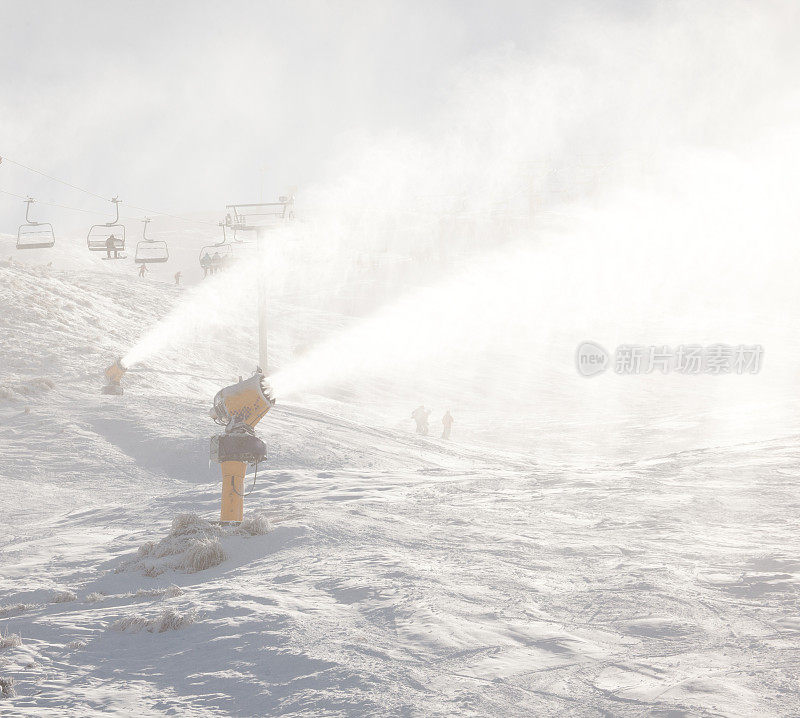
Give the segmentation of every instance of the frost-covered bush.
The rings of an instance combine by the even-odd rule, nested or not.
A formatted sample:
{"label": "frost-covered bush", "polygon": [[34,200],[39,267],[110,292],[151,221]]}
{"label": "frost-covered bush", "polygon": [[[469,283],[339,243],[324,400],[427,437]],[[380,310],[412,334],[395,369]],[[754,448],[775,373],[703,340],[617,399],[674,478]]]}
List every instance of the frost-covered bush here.
{"label": "frost-covered bush", "polygon": [[75,593],[69,590],[65,590],[63,591],[58,591],[52,594],[51,599],[51,603],[62,603],[74,601],[78,598]]}
{"label": "frost-covered bush", "polygon": [[261,513],[255,513],[244,517],[240,527],[241,530],[252,536],[259,535],[265,535],[272,529],[265,514]]}
{"label": "frost-covered bush", "polygon": [[111,630],[134,633],[145,630],[151,633],[178,630],[194,623],[196,619],[196,613],[194,609],[183,612],[170,608],[156,616],[149,618],[141,614],[135,614],[121,618],[110,625]]}
{"label": "frost-covered bush", "polygon": [[4,617],[18,614],[32,609],[37,606],[34,604],[16,603],[18,604],[7,604],[0,606],[0,617]]}
{"label": "frost-covered bush", "polygon": [[0,676],[0,697],[5,698],[9,698],[15,696],[14,685],[14,679],[11,677],[4,677]]}
{"label": "frost-covered bush", "polygon": [[4,384],[0,385],[0,399],[11,401],[24,397],[34,396],[54,389],[55,385],[52,380],[45,378],[35,378],[30,380],[13,384]]}
{"label": "frost-covered bush", "polygon": [[134,614],[132,615],[121,618],[112,623],[110,627],[112,630],[124,632],[138,632],[147,626],[148,621],[146,617],[140,614]]}
{"label": "frost-covered bush", "polygon": [[206,534],[213,530],[217,527],[196,514],[190,513],[176,515],[173,519],[170,532],[170,536],[177,537],[198,533]]}
{"label": "frost-covered bush", "polygon": [[149,577],[156,577],[170,570],[188,571],[192,573],[213,567],[228,559],[222,543],[225,538],[236,536],[251,537],[268,533],[272,529],[265,514],[257,513],[246,516],[239,526],[223,526],[209,521],[196,514],[184,513],[174,517],[168,535],[157,541],[148,541],[139,547],[136,557],[118,566],[116,571],[137,570]]}
{"label": "frost-covered bush", "polygon": [[86,595],[85,600],[87,602],[93,603],[101,601],[105,599],[106,595],[102,593],[98,592],[93,592]]}
{"label": "frost-covered bush", "polygon": [[74,650],[83,648],[87,645],[85,641],[78,639],[71,641],[67,644],[66,643],[66,648],[70,650]]}
{"label": "frost-covered bush", "polygon": [[7,634],[0,634],[0,649],[14,648],[18,647],[22,645],[22,640],[19,634]]}
{"label": "frost-covered bush", "polygon": [[138,599],[149,598],[171,598],[180,596],[184,594],[184,591],[179,587],[175,585],[171,585],[170,587],[157,589],[138,589],[135,594],[129,594]]}
{"label": "frost-covered bush", "polygon": [[219,565],[228,558],[218,538],[214,538],[205,538],[194,540],[186,552],[184,558],[182,565],[184,569],[192,573],[204,570]]}
{"label": "frost-covered bush", "polygon": [[181,613],[173,609],[166,609],[159,617],[157,623],[157,628],[158,632],[164,632],[170,630],[178,630],[194,623],[196,619],[196,612],[193,610]]}

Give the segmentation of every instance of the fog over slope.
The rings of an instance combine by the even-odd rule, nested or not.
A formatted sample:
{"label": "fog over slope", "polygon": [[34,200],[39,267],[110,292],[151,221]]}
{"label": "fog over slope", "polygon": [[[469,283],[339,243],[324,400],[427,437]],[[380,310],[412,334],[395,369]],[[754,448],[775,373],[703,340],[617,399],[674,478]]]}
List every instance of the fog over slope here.
{"label": "fog over slope", "polygon": [[[797,483],[798,229],[799,9],[790,3],[573,3],[503,4],[493,13],[480,3],[233,4],[86,4],[80,17],[60,4],[4,5],[11,38],[0,51],[0,154],[0,478],[6,488],[0,521],[0,713],[48,715],[690,715],[761,716],[797,714]],[[219,465],[209,462],[210,406],[216,391],[256,369],[259,283],[266,290],[270,381],[277,403],[257,427],[268,457],[247,479],[246,520],[240,527],[219,527]],[[764,351],[758,373],[620,373],[612,366],[617,346],[756,345]],[[219,250],[227,203],[273,199],[295,193],[294,218],[266,232],[259,252],[251,232]],[[107,221],[117,192],[128,235],[127,257],[113,262],[85,248],[89,225]],[[17,251],[14,236],[28,195],[36,196],[35,217],[56,225],[55,247]],[[139,279],[133,259],[146,215],[149,237],[168,242],[170,259]],[[576,348],[589,340],[611,352],[610,370],[585,378],[576,368]],[[118,356],[127,368],[122,396],[101,396],[102,370]],[[225,269],[205,277],[199,259],[208,250],[232,253]],[[421,403],[432,410],[430,435],[416,435],[410,413]],[[446,410],[456,418],[450,441],[439,437]],[[119,46],[97,31],[118,26]]]}

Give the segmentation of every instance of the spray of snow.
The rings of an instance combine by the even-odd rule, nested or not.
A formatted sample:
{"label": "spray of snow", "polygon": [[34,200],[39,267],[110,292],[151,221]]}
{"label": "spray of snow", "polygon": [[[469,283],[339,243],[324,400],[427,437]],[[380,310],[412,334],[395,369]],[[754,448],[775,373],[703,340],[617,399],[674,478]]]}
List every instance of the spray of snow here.
{"label": "spray of snow", "polygon": [[[470,380],[457,394],[491,385],[495,394],[548,411],[584,410],[588,394],[603,408],[642,400],[653,391],[632,380],[624,387],[612,379],[589,387],[575,372],[571,361],[577,342],[592,338],[606,344],[759,343],[767,347],[770,369],[756,380],[705,386],[703,402],[735,403],[746,408],[793,390],[789,361],[797,349],[795,321],[776,320],[795,300],[792,276],[782,269],[800,260],[795,238],[799,222],[790,189],[799,183],[798,170],[783,159],[800,149],[797,130],[798,92],[783,53],[791,53],[782,13],[756,13],[734,2],[723,9],[664,12],[631,28],[623,23],[572,24],[550,54],[533,58],[509,49],[476,59],[463,73],[452,98],[425,135],[364,137],[340,157],[337,181],[305,191],[303,200],[315,210],[301,226],[276,238],[269,255],[233,274],[213,277],[195,290],[123,358],[127,366],[185,342],[214,323],[229,322],[243,310],[252,315],[255,272],[269,272],[270,289],[320,295],[323,301],[349,288],[353,263],[439,256],[436,281],[424,275],[424,260],[417,276],[383,274],[356,307],[365,320],[344,322],[344,328],[284,365],[270,380],[278,398],[346,381],[356,387],[371,377],[405,386],[435,377],[438,366]],[[775,51],[750,52],[752,37]],[[656,391],[674,392],[673,377]],[[387,292],[392,281],[410,290]]]}
{"label": "spray of snow", "polygon": [[213,275],[189,290],[173,310],[148,330],[145,334],[122,358],[122,365],[129,368],[169,348],[179,347],[199,333],[208,332],[211,327],[229,325],[235,323],[242,310],[254,301],[256,268],[255,264],[243,262],[235,269]]}

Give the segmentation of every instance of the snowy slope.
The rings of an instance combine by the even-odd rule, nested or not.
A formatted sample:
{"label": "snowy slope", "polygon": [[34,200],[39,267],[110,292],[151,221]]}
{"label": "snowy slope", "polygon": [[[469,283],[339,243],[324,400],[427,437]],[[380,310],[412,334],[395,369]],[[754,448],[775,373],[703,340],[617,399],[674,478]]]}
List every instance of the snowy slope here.
{"label": "snowy slope", "polygon": [[[409,433],[406,397],[397,398],[397,422],[336,397],[296,397],[279,403],[257,428],[270,450],[245,511],[267,516],[271,530],[263,534],[220,534],[207,526],[187,535],[172,520],[187,513],[215,519],[219,503],[217,467],[208,467],[209,403],[215,391],[248,369],[256,344],[247,320],[146,359],[126,375],[124,397],[100,396],[101,371],[192,290],[170,286],[170,274],[139,282],[130,264],[111,267],[63,249],[50,269],[37,259],[0,263],[0,478],[5,486],[0,518],[0,677],[13,678],[16,695],[0,701],[0,715],[316,715],[631,715],[773,716],[798,714],[800,540],[791,528],[798,511],[798,437],[730,447],[698,449],[624,463],[576,467],[458,439],[450,443]],[[193,573],[181,552],[156,557],[151,541],[163,547],[218,543],[227,556],[220,564]],[[286,322],[329,332],[342,317],[279,304]],[[277,363],[292,353],[277,325]]]}

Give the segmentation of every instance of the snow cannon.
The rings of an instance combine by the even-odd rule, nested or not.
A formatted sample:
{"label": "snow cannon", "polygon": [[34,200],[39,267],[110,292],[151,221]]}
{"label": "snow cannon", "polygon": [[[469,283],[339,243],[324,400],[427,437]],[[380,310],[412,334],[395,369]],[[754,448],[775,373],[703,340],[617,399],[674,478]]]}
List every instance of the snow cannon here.
{"label": "snow cannon", "polygon": [[255,436],[254,427],[275,404],[270,388],[259,367],[253,376],[220,390],[214,398],[210,416],[219,424],[225,426],[225,432],[211,439],[211,459],[221,464],[222,488],[220,522],[225,524],[242,522],[243,514],[244,480],[248,463],[256,466],[266,457],[266,444]]}
{"label": "snow cannon", "polygon": [[122,363],[122,359],[118,357],[113,364],[106,368],[105,373],[107,382],[102,389],[102,394],[120,395],[124,394],[121,385],[121,380],[127,370]]}

